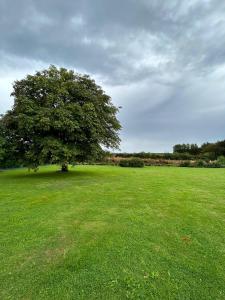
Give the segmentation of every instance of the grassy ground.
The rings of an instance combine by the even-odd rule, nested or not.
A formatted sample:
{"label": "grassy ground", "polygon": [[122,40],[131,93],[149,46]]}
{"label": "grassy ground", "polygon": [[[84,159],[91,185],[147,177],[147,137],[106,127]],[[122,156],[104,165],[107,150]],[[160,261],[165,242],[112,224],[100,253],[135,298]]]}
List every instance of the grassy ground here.
{"label": "grassy ground", "polygon": [[221,169],[201,169],[150,167],[142,169],[125,169],[117,167],[89,166],[79,166],[67,174],[56,173],[57,167],[42,167],[38,173],[28,173],[25,169],[0,172],[0,299],[183,299],[225,299],[225,171]]}

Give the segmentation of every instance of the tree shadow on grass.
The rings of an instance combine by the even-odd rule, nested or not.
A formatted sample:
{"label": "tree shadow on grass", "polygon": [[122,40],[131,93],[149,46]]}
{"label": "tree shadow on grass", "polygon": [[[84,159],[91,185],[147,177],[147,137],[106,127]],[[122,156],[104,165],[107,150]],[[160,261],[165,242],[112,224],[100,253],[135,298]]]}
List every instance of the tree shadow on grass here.
{"label": "tree shadow on grass", "polygon": [[54,169],[48,170],[39,170],[36,172],[32,171],[28,171],[28,170],[24,168],[15,173],[9,173],[7,174],[7,178],[15,179],[19,179],[34,180],[39,179],[58,180],[62,180],[74,178],[82,178],[89,177],[96,178],[103,177],[105,173],[101,172],[97,172],[96,170],[74,169],[68,171],[70,172],[62,172],[58,170]]}

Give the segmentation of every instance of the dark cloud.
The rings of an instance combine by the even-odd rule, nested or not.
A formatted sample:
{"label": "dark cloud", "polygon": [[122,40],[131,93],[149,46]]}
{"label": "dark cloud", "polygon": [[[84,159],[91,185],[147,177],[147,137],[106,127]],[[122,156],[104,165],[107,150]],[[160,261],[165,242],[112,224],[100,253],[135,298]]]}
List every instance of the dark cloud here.
{"label": "dark cloud", "polygon": [[[122,149],[137,150],[168,151],[174,142],[189,141],[199,142],[224,138],[224,122],[222,117],[224,110],[222,95],[224,91],[225,23],[225,2],[220,0],[193,0],[187,1],[169,0],[125,0],[121,1],[89,0],[40,0],[36,1],[28,0],[0,0],[0,60],[2,68],[0,72],[1,97],[5,97],[9,88],[9,80],[17,78],[40,67],[56,64],[92,74],[112,96],[115,103],[123,106],[120,116],[123,126],[122,136],[123,138]],[[9,99],[0,101],[0,110],[5,111]]]}

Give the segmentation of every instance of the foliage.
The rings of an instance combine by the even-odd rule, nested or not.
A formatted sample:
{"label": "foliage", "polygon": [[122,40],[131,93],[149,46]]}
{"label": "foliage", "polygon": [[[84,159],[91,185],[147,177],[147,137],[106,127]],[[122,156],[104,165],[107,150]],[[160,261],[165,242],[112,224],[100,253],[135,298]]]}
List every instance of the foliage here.
{"label": "foliage", "polygon": [[173,147],[173,152],[176,153],[188,153],[192,155],[196,155],[200,153],[201,149],[199,148],[197,144],[178,144]]}
{"label": "foliage", "polygon": [[214,162],[207,163],[205,167],[210,168],[221,168],[220,162],[219,164],[217,161],[212,161]]}
{"label": "foliage", "polygon": [[190,167],[191,166],[190,161],[184,161],[180,163],[180,167]]}
{"label": "foliage", "polygon": [[193,156],[207,160],[215,160],[220,156],[224,156],[225,154],[225,140],[223,141],[219,141],[215,143],[205,143],[200,146],[200,147],[196,144],[178,144],[173,147],[174,153],[174,154],[179,153],[184,153],[182,154],[188,153]]}
{"label": "foliage", "polygon": [[6,144],[4,133],[4,129],[1,118],[0,120],[0,161],[1,163],[4,159],[6,150],[5,147],[5,142]]}
{"label": "foliage", "polygon": [[133,158],[131,159],[124,159],[120,161],[119,165],[122,167],[134,167],[143,168],[144,166],[144,161],[142,159],[138,158]]}
{"label": "foliage", "polygon": [[198,160],[193,162],[189,161],[185,161],[181,162],[179,166],[182,167],[186,167],[203,168],[218,168],[225,167],[224,160],[223,162],[221,161],[217,161],[219,160],[207,162],[203,160]]}
{"label": "foliage", "polygon": [[111,156],[116,157],[125,158],[129,158],[136,157],[144,159],[163,160],[170,160],[195,161],[202,160],[208,163],[215,160],[220,156],[225,156],[225,141],[221,141],[214,143],[206,143],[199,146],[196,144],[178,144],[173,147],[174,153],[153,153],[149,152],[129,153],[111,153]]}
{"label": "foliage", "polygon": [[62,68],[58,69],[54,66],[50,66],[49,69],[38,72],[34,75],[28,75],[25,79],[14,82],[14,90],[12,94],[15,100],[12,110],[8,111],[3,118],[4,125],[7,129],[9,134],[8,138],[15,149],[15,155],[22,164],[36,169],[40,164],[53,163],[65,165],[69,163],[80,162],[96,159],[103,152],[102,147],[111,148],[117,148],[120,140],[118,136],[118,132],[121,127],[119,122],[116,117],[118,110],[112,103],[110,97],[88,76],[75,73],[73,71]]}
{"label": "foliage", "polygon": [[0,168],[10,168],[19,167],[20,165],[16,158],[14,154],[14,149],[10,139],[10,135],[4,126],[2,118],[0,118]]}
{"label": "foliage", "polygon": [[190,153],[156,153],[144,152],[141,152],[137,153],[111,153],[111,156],[115,157],[128,158],[136,157],[144,159],[158,159],[175,160],[189,160],[194,158],[194,156],[189,154]]}
{"label": "foliage", "polygon": [[225,157],[223,156],[219,156],[217,159],[217,163],[222,167],[225,167]]}
{"label": "foliage", "polygon": [[202,145],[201,149],[202,153],[207,153],[211,154],[211,159],[216,159],[220,156],[225,156],[225,140],[223,141],[219,141],[215,143],[206,143]]}
{"label": "foliage", "polygon": [[200,160],[196,161],[196,163],[192,166],[199,167],[206,167],[207,165],[207,163],[203,160]]}

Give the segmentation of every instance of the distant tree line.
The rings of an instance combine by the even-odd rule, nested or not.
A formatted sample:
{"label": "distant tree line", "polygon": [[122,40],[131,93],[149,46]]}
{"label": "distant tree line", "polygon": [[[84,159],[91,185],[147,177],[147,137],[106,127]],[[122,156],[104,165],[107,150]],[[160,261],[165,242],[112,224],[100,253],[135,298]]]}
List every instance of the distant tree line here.
{"label": "distant tree line", "polygon": [[221,141],[220,141],[213,143],[203,143],[200,147],[196,144],[178,144],[173,147],[173,154],[180,153],[178,154],[183,154],[185,153],[195,157],[196,158],[197,157],[205,159],[215,160],[219,157],[221,156],[225,156],[225,140]]}
{"label": "distant tree line", "polygon": [[128,153],[111,153],[114,157],[129,158],[136,157],[144,159],[156,159],[179,160],[194,160],[198,159],[211,160],[215,160],[219,157],[221,156],[225,156],[225,140],[221,141],[220,141],[213,143],[203,143],[200,147],[196,144],[178,144],[174,145],[173,149],[173,153],[152,153],[148,152]]}
{"label": "distant tree line", "polygon": [[189,160],[191,156],[187,153],[158,153],[144,152],[140,152],[128,153],[125,152],[121,153],[110,153],[109,156],[119,157],[124,158],[132,158],[134,157],[144,159],[159,159],[176,160],[181,160],[179,159],[185,160]]}
{"label": "distant tree line", "polygon": [[178,145],[174,145],[173,149],[173,153],[188,153],[192,155],[197,155],[201,153],[201,147],[200,147],[196,144],[176,144]]}

